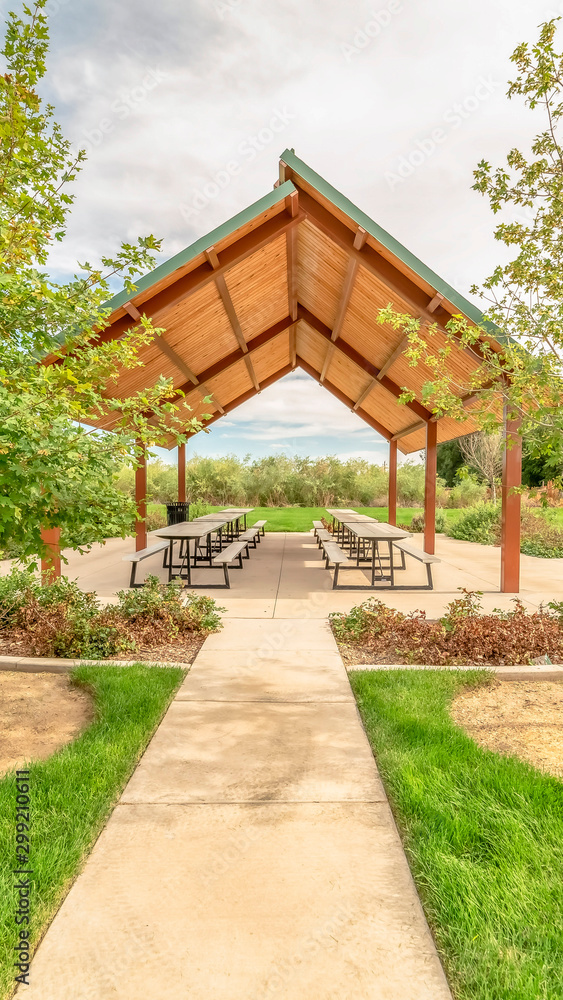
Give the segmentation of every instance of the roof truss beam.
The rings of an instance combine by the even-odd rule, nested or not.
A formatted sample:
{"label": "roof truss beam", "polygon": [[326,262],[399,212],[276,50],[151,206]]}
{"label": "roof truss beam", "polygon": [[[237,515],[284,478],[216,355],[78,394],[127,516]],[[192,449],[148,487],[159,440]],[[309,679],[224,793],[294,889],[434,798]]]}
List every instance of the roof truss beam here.
{"label": "roof truss beam", "polygon": [[[400,341],[397,346],[385,362],[380,371],[377,379],[381,379],[389,370],[408,345],[409,341],[409,337],[407,333]],[[438,292],[427,306],[427,312],[433,313],[443,300],[443,296]],[[425,318],[423,325],[428,325],[430,321]]]}
{"label": "roof truss beam", "polygon": [[[248,350],[246,354],[239,348],[197,375],[201,382],[208,381],[220,375],[241,361],[246,359],[260,348],[285,332],[294,325],[290,316],[288,316],[252,339],[248,345]],[[192,387],[188,382],[179,387],[179,392],[189,392]]]}
{"label": "roof truss beam", "polygon": [[[334,343],[338,338],[342,329],[354,286],[359,266],[358,261],[355,257],[350,257],[342,288],[336,316],[331,335],[331,339]],[[321,383],[324,381],[334,355],[334,346],[329,343],[321,373]],[[367,232],[359,226],[354,239],[354,248],[361,250],[367,238]]]}
{"label": "roof truss beam", "polygon": [[442,325],[450,319],[450,314],[442,307],[439,315],[435,315],[427,309],[436,296],[429,301],[427,293],[412,280],[372,247],[365,243],[359,251],[354,245],[356,234],[336,218],[310,195],[300,191],[300,204],[310,222],[360,263],[377,278],[386,284],[395,295],[420,314],[422,318]]}
{"label": "roof truss beam", "polygon": [[[202,399],[211,398],[215,406],[221,413],[225,413],[218,399],[200,380],[193,372],[176,351],[167,342],[162,335],[155,335],[154,342],[159,351],[171,360],[174,365],[189,381],[192,385],[196,387]],[[141,314],[132,302],[126,302],[124,307],[128,313],[133,319],[138,320],[141,318]]]}
{"label": "roof truss beam", "polygon": [[404,428],[400,431],[392,435],[392,441],[398,441],[414,432],[422,429],[426,427],[426,421],[419,421]]}
{"label": "roof truss beam", "polygon": [[[365,358],[359,352],[340,337],[334,344],[335,348],[344,354],[360,368],[376,380],[380,370]],[[313,329],[327,340],[332,342],[331,330],[307,309],[299,304],[299,316]],[[403,404],[406,408],[411,410],[418,418],[428,421],[432,418],[432,413],[417,400],[413,400]],[[403,389],[386,375],[378,382],[397,399],[403,394]],[[354,400],[350,406],[354,407]]]}
{"label": "roof truss beam", "polygon": [[[249,376],[256,391],[260,392],[260,386],[248,350],[248,346],[230,293],[227,286],[225,277],[223,273],[216,273],[215,283],[240,350],[243,354],[246,368]],[[213,270],[217,272],[220,267],[219,257],[214,247],[210,247],[205,251],[206,257]]]}
{"label": "roof truss beam", "polygon": [[[389,442],[392,438],[392,433],[377,420],[361,408],[356,410],[359,417],[375,430]],[[355,402],[329,381],[325,380],[324,385],[331,393],[349,408],[353,409]],[[298,365],[313,378],[320,383],[320,373],[317,371],[302,358],[298,356],[297,361]]]}
{"label": "roof truss beam", "polygon": [[[237,408],[238,406],[252,398],[264,389],[273,384],[292,370],[289,363],[273,375],[268,377],[261,382],[259,389],[253,388],[240,395],[233,400],[225,404],[225,412],[228,413]],[[208,420],[203,423],[203,427],[207,427],[220,419],[221,414],[215,414]],[[187,437],[192,437],[195,435],[191,433]]]}
{"label": "roof truss beam", "polygon": [[367,386],[358,398],[354,404],[353,409],[355,411],[357,410],[371,393],[377,384],[377,379],[374,378],[370,380],[369,384]]}

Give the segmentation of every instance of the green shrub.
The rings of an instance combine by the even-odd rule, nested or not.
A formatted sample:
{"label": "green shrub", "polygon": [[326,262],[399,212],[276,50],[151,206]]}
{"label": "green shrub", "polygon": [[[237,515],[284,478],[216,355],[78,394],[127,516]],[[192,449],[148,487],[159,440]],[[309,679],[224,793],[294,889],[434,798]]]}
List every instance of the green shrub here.
{"label": "green shrub", "polygon": [[466,510],[461,517],[453,523],[447,525],[446,531],[449,536],[457,539],[485,544],[494,544],[498,541],[500,530],[500,504],[491,502],[482,502]]}
{"label": "green shrub", "polygon": [[[424,514],[415,514],[412,518],[410,526],[410,530],[416,533],[424,531],[424,525],[425,523]],[[447,524],[445,516],[439,509],[436,513],[435,522],[435,531],[438,533],[442,533],[446,531],[446,524]]]}
{"label": "green shrub", "polygon": [[34,573],[26,568],[12,567],[10,573],[4,576],[0,576],[0,629],[13,626],[16,622],[21,609],[25,604],[28,593],[37,590],[40,585]]}
{"label": "green shrub", "polygon": [[538,511],[525,508],[522,513],[521,552],[529,555],[546,558],[563,558],[563,529],[553,522],[552,515],[549,511]]}
{"label": "green shrub", "polygon": [[165,508],[161,508],[149,511],[148,510],[145,522],[147,532],[152,532],[167,525],[167,516]]}
{"label": "green shrub", "polygon": [[206,515],[212,512],[212,508],[210,504],[200,500],[196,500],[190,504],[189,516],[192,521],[198,518]]}
{"label": "green shrub", "polygon": [[122,616],[130,621],[167,619],[181,631],[191,631],[204,632],[217,630],[221,625],[219,610],[214,599],[192,592],[185,592],[180,586],[173,584],[161,584],[156,576],[149,576],[144,587],[118,591],[118,604],[109,609],[117,616]]}
{"label": "green shrub", "polygon": [[460,469],[457,474],[455,484],[449,493],[447,505],[450,508],[465,508],[473,506],[484,501],[487,493],[487,483],[479,482],[476,477],[465,469]]}
{"label": "green shrub", "polygon": [[204,635],[221,627],[220,610],[212,598],[184,591],[178,586],[161,584],[156,576],[149,577],[146,587],[119,592],[117,605],[101,607],[95,594],[81,591],[77,584],[63,577],[44,587],[29,571],[14,570],[9,576],[0,578],[0,628],[5,634],[14,629],[24,633],[31,651],[37,655],[95,658],[105,658],[141,647],[163,645],[187,633]]}

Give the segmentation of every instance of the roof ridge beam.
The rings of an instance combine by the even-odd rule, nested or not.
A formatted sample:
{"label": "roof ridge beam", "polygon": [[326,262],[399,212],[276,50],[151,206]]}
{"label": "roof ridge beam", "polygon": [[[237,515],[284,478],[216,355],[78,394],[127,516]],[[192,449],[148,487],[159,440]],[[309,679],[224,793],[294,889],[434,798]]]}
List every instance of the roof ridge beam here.
{"label": "roof ridge beam", "polygon": [[[288,311],[293,320],[297,320],[298,279],[297,266],[298,249],[297,248],[297,228],[294,227],[286,232],[287,279],[288,291]],[[296,216],[298,211],[298,192],[296,191],[286,198],[286,208],[293,219]]]}

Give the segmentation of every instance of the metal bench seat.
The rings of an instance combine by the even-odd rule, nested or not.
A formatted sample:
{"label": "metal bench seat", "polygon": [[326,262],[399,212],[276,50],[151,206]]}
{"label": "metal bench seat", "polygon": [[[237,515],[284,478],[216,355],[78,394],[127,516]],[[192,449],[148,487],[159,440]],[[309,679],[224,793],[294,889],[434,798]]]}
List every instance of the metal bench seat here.
{"label": "metal bench seat", "polygon": [[[123,557],[123,561],[128,561],[132,562],[130,582],[129,587],[143,587],[144,583],[135,583],[136,571],[138,563],[158,552],[164,551],[169,549],[169,542],[166,540],[162,540],[146,548]],[[162,565],[166,567],[166,554]]]}
{"label": "metal bench seat", "polygon": [[224,587],[230,588],[230,583],[228,571],[229,565],[238,559],[237,565],[233,568],[243,568],[243,550],[246,550],[245,558],[249,558],[249,540],[241,538],[231,543],[213,558],[213,565],[223,565],[225,581]]}
{"label": "metal bench seat", "polygon": [[405,553],[422,563],[426,566],[427,574],[427,584],[419,587],[414,587],[411,585],[406,585],[394,589],[433,589],[432,568],[432,564],[441,562],[439,558],[421,550],[408,541],[401,540],[393,542],[393,546],[401,552],[402,562],[401,568],[405,570]]}

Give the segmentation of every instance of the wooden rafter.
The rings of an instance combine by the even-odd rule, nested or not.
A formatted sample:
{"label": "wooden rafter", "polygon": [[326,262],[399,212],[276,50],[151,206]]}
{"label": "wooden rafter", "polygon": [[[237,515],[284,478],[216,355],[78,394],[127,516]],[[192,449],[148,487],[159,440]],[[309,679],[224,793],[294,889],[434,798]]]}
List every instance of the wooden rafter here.
{"label": "wooden rafter", "polygon": [[[400,341],[383,365],[377,378],[381,379],[389,370],[408,345],[409,338],[407,333]],[[427,313],[433,313],[443,300],[444,296],[437,292],[436,294],[427,305],[426,310]],[[423,327],[429,325],[431,321],[429,317],[425,318],[421,317],[423,320]]]}
{"label": "wooden rafter", "polygon": [[320,381],[322,384],[325,380],[327,372],[331,362],[334,355],[336,345],[332,341],[327,345],[327,349],[322,369],[320,375]]}
{"label": "wooden rafter", "polygon": [[[246,353],[239,348],[199,373],[198,378],[206,382],[222,374],[238,363],[254,353],[263,346],[284,333],[293,326],[291,318],[288,316],[252,339]],[[179,387],[180,392],[190,391],[190,384],[185,384]]]}
{"label": "wooden rafter", "polygon": [[[358,408],[357,413],[361,418],[387,440],[392,440],[392,433],[377,420],[361,408]],[[325,380],[324,385],[327,389],[349,408],[353,410],[354,401],[328,380]],[[320,383],[320,373],[314,369],[311,365],[298,355],[297,361],[298,365],[312,377]]]}
{"label": "wooden rafter", "polygon": [[[306,216],[300,210],[296,217],[291,217],[285,210],[222,250],[217,252],[219,266],[214,269],[202,252],[202,262],[167,287],[136,303],[137,307],[150,314],[155,321],[159,321],[163,314],[205,286],[215,282],[218,275],[222,275],[291,229],[297,227]],[[124,333],[130,326],[129,316],[125,315],[114,320],[110,326],[97,334],[99,343],[116,339]]]}
{"label": "wooden rafter", "polygon": [[[446,323],[451,319],[451,315],[440,302],[432,313],[428,311],[427,293],[417,285],[415,281],[396,267],[393,263],[367,243],[360,252],[354,248],[354,234],[345,224],[337,219],[308,193],[300,192],[300,206],[311,223],[350,255],[354,255],[365,268],[387,286],[391,292],[419,314],[420,318],[435,324],[444,331]],[[482,359],[482,351],[478,343],[471,346],[460,344],[460,348],[470,356],[475,363]],[[493,345],[493,349],[501,351],[501,348]]]}
{"label": "wooden rafter", "polygon": [[354,404],[353,409],[355,411],[357,410],[371,393],[377,384],[377,379],[373,378],[366,387],[360,395]]}
{"label": "wooden rafter", "polygon": [[[244,355],[244,359],[248,374],[256,391],[260,392],[260,385],[249,354],[247,345],[238,316],[223,274],[217,274],[215,282],[232,329],[240,348]],[[215,271],[221,267],[218,255],[214,247],[209,247],[205,252],[208,261]]]}
{"label": "wooden rafter", "polygon": [[363,227],[359,226],[354,237],[353,246],[355,250],[360,251],[366,243],[368,235],[367,231]]}
{"label": "wooden rafter", "polygon": [[[259,392],[254,388],[240,395],[233,400],[225,404],[225,412],[229,413],[243,403],[254,397]],[[261,382],[261,391],[273,384],[291,371],[291,365],[286,365],[273,375],[268,377]],[[208,420],[204,422],[204,426],[207,427],[220,419],[221,414],[215,414]],[[188,438],[194,436],[193,434],[187,434]]]}
{"label": "wooden rafter", "polygon": [[[331,335],[331,339],[334,343],[340,335],[344,322],[353,290],[358,268],[358,260],[352,256],[348,262],[347,268],[341,292],[336,316]],[[321,383],[324,381],[334,355],[334,349],[333,344],[328,344],[327,350],[321,373]],[[368,234],[362,227],[358,227],[353,246],[359,250],[364,244]]]}
{"label": "wooden rafter", "polygon": [[393,434],[392,439],[393,441],[397,441],[404,437],[405,437],[418,430],[420,430],[426,427],[427,421],[421,420],[408,426],[397,433]]}
{"label": "wooden rafter", "polygon": [[[210,397],[220,413],[224,413],[222,406],[216,397],[207,386],[203,384],[175,350],[167,342],[162,335],[156,335],[154,339],[155,345],[161,353],[168,357],[174,365],[197,389],[202,398]],[[142,317],[139,311],[132,302],[126,302],[124,307],[130,316],[135,320],[139,320]]]}
{"label": "wooden rafter", "polygon": [[[376,378],[379,373],[379,369],[369,361],[354,348],[340,337],[334,344],[335,349],[344,354],[360,368],[368,373],[372,378]],[[313,329],[327,340],[331,341],[331,330],[304,306],[299,304],[299,317],[305,321]],[[427,421],[431,419],[432,413],[417,400],[412,400],[404,404],[406,408],[411,410],[420,419]],[[381,385],[391,393],[397,399],[403,395],[403,389],[386,375],[380,381]],[[354,404],[352,400],[352,409]]]}
{"label": "wooden rafter", "polygon": [[[246,353],[248,349],[244,335],[223,273],[217,273],[215,277],[215,284],[220,296],[234,334],[242,351]],[[206,258],[213,269],[218,272],[220,265],[219,257],[214,247],[208,247],[205,252]]]}

